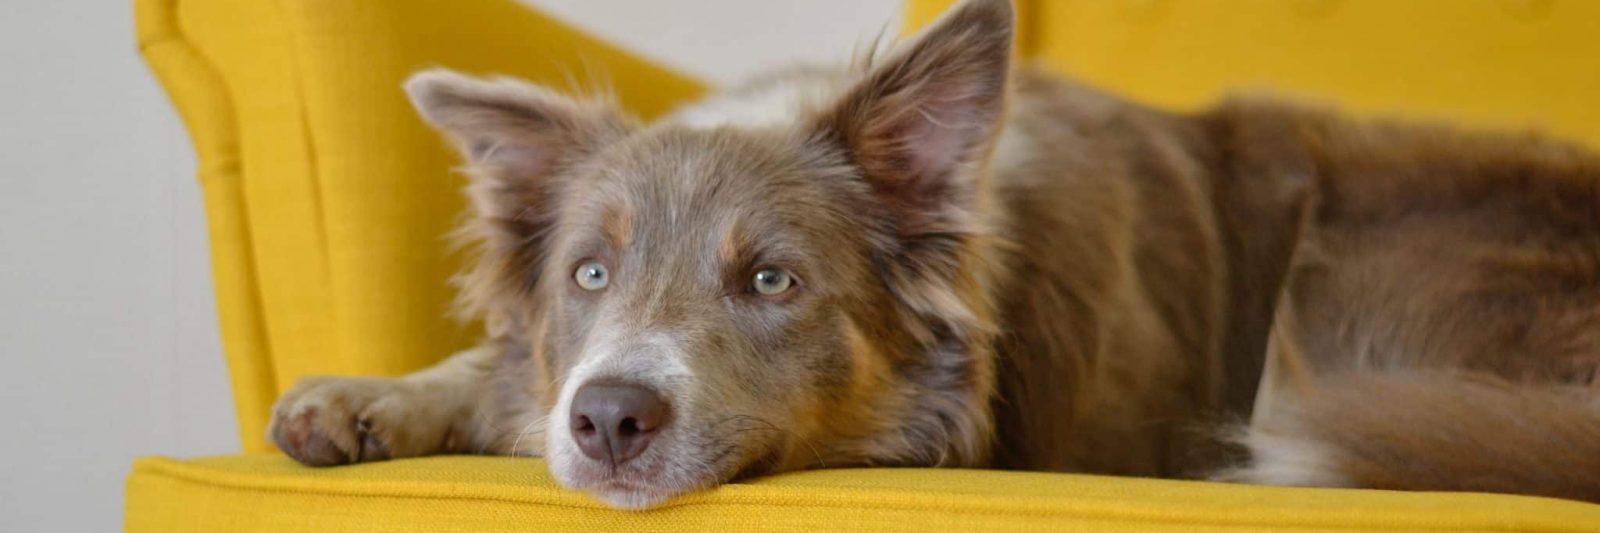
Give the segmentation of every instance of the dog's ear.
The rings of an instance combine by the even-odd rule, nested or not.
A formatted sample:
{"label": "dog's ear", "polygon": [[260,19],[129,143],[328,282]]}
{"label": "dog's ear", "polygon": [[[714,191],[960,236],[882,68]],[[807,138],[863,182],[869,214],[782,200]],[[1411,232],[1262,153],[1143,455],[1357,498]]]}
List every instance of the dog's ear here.
{"label": "dog's ear", "polygon": [[466,159],[471,180],[468,192],[481,224],[465,228],[476,233],[465,237],[486,242],[494,253],[496,246],[533,246],[556,212],[554,197],[563,183],[564,170],[581,162],[598,149],[625,136],[639,125],[606,100],[587,101],[570,98],[527,82],[506,78],[478,79],[440,68],[416,73],[403,85],[422,119],[451,138]]}
{"label": "dog's ear", "polygon": [[967,0],[884,61],[870,67],[861,79],[820,116],[815,128],[830,143],[843,146],[865,177],[887,223],[894,230],[892,249],[879,251],[886,256],[887,276],[901,298],[924,315],[950,316],[961,312],[946,304],[955,301],[948,293],[966,238],[976,232],[977,185],[1003,120],[1015,17],[1009,0]]}
{"label": "dog's ear", "polygon": [[910,210],[902,215],[920,218],[950,202],[970,203],[976,173],[973,167],[983,162],[1001,123],[1007,86],[1014,22],[1010,0],[970,0],[959,5],[881,64],[874,65],[822,118],[821,128],[843,143],[878,195],[898,208]]}
{"label": "dog's ear", "polygon": [[635,124],[607,102],[578,101],[529,83],[507,78],[477,79],[442,68],[415,73],[405,84],[405,89],[422,118],[431,125],[449,135],[472,164],[507,178],[533,178],[550,174],[560,165],[582,156],[606,141],[625,133]]}
{"label": "dog's ear", "polygon": [[548,179],[636,127],[636,122],[605,101],[579,101],[522,81],[505,78],[477,79],[439,68],[414,74],[403,86],[424,121],[450,136],[466,159],[475,180],[474,188],[487,188],[507,205],[496,205],[493,198],[475,198],[480,214],[491,217],[519,215],[500,211],[500,208],[521,210],[538,206],[540,199],[526,196],[549,188]]}
{"label": "dog's ear", "polygon": [[467,160],[471,181],[468,191],[476,216],[459,232],[461,238],[483,244],[483,254],[460,279],[462,311],[469,316],[485,315],[492,332],[502,333],[524,322],[515,297],[526,296],[535,287],[540,276],[550,228],[557,214],[559,190],[577,176],[567,170],[581,163],[605,145],[617,141],[638,127],[638,123],[604,100],[581,102],[528,83],[509,79],[477,79],[441,69],[420,72],[405,82],[405,89],[423,120],[450,136]]}

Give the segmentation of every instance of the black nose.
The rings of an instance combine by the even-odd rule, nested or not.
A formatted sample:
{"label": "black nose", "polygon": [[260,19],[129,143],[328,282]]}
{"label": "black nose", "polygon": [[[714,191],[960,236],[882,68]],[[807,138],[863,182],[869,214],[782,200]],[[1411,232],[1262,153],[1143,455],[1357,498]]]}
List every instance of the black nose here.
{"label": "black nose", "polygon": [[667,420],[670,410],[667,404],[652,390],[636,385],[616,383],[590,383],[582,386],[576,391],[570,411],[570,426],[573,438],[586,456],[614,467],[637,456],[647,449],[652,439]]}

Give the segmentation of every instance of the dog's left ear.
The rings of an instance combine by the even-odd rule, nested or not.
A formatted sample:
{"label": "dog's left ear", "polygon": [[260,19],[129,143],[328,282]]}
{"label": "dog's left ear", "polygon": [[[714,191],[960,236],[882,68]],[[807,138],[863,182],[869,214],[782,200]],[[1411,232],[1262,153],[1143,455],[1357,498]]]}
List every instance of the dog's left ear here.
{"label": "dog's left ear", "polygon": [[922,317],[939,319],[955,329],[975,317],[955,293],[967,240],[977,232],[978,181],[1003,121],[1015,17],[1009,0],[967,0],[886,61],[872,67],[813,127],[830,143],[843,146],[869,186],[880,215],[879,226],[894,233],[879,248],[881,273],[898,298]]}
{"label": "dog's left ear", "polygon": [[953,9],[899,52],[871,69],[821,120],[820,129],[844,144],[879,198],[898,211],[894,216],[910,223],[922,222],[942,209],[971,207],[978,165],[985,161],[1002,120],[1013,37],[1014,14],[1009,0],[968,0]]}

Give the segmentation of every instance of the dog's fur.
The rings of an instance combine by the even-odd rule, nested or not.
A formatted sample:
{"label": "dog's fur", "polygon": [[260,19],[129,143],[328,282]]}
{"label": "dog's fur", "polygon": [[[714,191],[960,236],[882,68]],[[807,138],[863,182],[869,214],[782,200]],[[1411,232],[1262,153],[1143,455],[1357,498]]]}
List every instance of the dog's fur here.
{"label": "dog's fur", "polygon": [[[1147,109],[1010,63],[1013,15],[1005,0],[970,0],[893,54],[844,69],[797,69],[759,78],[646,127],[603,100],[575,100],[513,80],[478,80],[443,71],[419,73],[406,86],[424,119],[454,138],[470,164],[473,218],[462,231],[482,252],[462,281],[464,307],[490,326],[484,345],[401,379],[322,378],[303,381],[280,400],[270,432],[284,451],[314,466],[456,452],[544,455],[557,479],[620,507],[638,508],[744,476],[804,468],[876,465],[989,467],[1160,476],[1209,476],[1259,483],[1523,493],[1600,500],[1600,158],[1577,148],[1528,136],[1461,133],[1442,127],[1348,121],[1321,111],[1257,99],[1234,99],[1202,114],[1178,115]],[[576,387],[597,379],[626,380],[659,391],[673,417],[645,454],[612,469],[575,451],[567,416]],[[748,290],[758,268],[792,273],[797,286],[773,297]],[[601,291],[578,289],[573,269],[591,260],[605,264],[614,280]]]}

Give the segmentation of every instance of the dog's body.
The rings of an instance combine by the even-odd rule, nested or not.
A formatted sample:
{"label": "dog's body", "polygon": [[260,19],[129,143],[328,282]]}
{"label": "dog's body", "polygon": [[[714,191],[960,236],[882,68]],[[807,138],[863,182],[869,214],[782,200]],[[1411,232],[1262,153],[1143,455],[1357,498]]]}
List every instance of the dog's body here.
{"label": "dog's body", "polygon": [[[1237,100],[1199,115],[1162,114],[1023,68],[1009,69],[1010,10],[1003,0],[966,3],[918,40],[877,65],[847,70],[796,70],[759,79],[645,128],[600,103],[574,102],[519,83],[424,73],[408,86],[425,118],[456,138],[473,165],[475,218],[465,231],[485,252],[464,278],[464,302],[490,324],[490,341],[405,379],[309,379],[281,398],[272,431],[281,448],[305,463],[327,464],[451,452],[545,455],[558,479],[621,506],[636,507],[742,476],[822,466],[945,465],[1163,476],[1209,475],[1260,483],[1512,492],[1600,499],[1600,157],[1536,138],[1464,134],[1437,127],[1359,123],[1271,101]],[[1251,426],[1233,438],[1248,454],[1221,445],[1212,427],[1243,419]]]}

